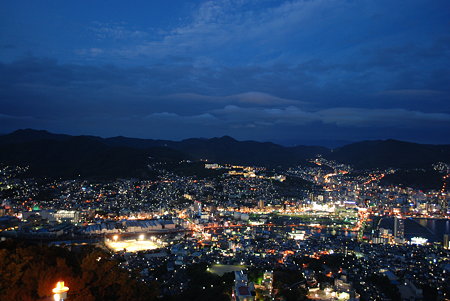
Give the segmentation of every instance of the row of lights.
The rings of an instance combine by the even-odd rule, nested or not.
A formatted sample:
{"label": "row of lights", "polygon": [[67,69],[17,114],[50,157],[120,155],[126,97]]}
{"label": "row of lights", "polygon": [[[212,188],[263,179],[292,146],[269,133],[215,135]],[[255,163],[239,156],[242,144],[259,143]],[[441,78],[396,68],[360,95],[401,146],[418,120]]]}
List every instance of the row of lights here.
{"label": "row of lights", "polygon": [[[144,234],[140,234],[139,236],[139,240],[141,240],[141,241],[145,239],[145,235]],[[118,235],[114,235],[113,238],[114,241],[116,241],[120,238],[119,237]]]}

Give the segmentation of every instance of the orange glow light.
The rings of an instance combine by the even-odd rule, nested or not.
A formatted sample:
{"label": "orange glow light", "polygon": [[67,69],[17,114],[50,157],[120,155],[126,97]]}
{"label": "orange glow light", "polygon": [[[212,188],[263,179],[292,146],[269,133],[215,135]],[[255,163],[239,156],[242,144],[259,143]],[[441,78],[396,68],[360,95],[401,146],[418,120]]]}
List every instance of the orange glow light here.
{"label": "orange glow light", "polygon": [[59,294],[67,292],[70,289],[64,285],[64,281],[59,281],[58,283],[57,281],[56,287],[51,291],[55,294]]}

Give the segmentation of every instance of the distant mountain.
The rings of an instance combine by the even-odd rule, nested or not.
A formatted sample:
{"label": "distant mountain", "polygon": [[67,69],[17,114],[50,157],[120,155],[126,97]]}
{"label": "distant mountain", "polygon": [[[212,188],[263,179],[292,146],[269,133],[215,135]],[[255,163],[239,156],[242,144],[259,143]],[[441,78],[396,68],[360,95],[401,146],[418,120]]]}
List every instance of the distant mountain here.
{"label": "distant mountain", "polygon": [[381,180],[381,184],[386,185],[399,185],[418,189],[425,190],[440,190],[444,185],[443,179],[443,175],[436,171],[431,168],[426,169],[401,169],[392,174],[388,174]]}
{"label": "distant mountain", "polygon": [[277,166],[289,166],[301,164],[307,159],[311,158],[319,154],[323,155],[329,152],[328,148],[320,147],[308,146],[286,147],[268,142],[243,141],[239,141],[227,136],[219,138],[203,139],[189,139],[169,145],[169,147],[176,149],[191,156],[196,159],[207,159],[214,162],[224,163],[247,164],[276,167]]}
{"label": "distant mountain", "polygon": [[425,167],[429,166],[433,163],[441,161],[442,162],[450,163],[450,145],[431,145],[406,142],[391,139],[387,140],[366,141],[354,143],[335,149],[328,157],[334,160],[350,164],[357,168],[381,168],[386,167],[409,168]]}
{"label": "distant mountain", "polygon": [[[72,178],[80,176],[85,177],[113,178],[126,177],[151,177],[155,175],[146,167],[152,160],[163,161],[179,161],[187,158],[184,155],[173,149],[158,147],[149,148],[144,150],[126,147],[111,147],[96,138],[81,136],[74,137],[70,136],[62,137],[55,134],[54,141],[50,135],[43,135],[45,139],[36,139],[30,135],[18,132],[22,142],[17,139],[11,139],[11,134],[6,136],[6,142],[0,135],[0,163],[30,166],[30,175],[40,177],[55,177]],[[14,141],[14,143],[7,143],[7,141]],[[42,135],[39,131],[37,135]]]}
{"label": "distant mountain", "polygon": [[176,143],[176,142],[165,140],[142,139],[138,138],[131,138],[120,136],[116,136],[118,137],[104,138],[96,137],[106,144],[110,146],[124,146],[141,149],[145,149],[157,146],[164,147],[169,147],[172,143]]}
{"label": "distant mountain", "polygon": [[120,137],[107,138],[102,141],[109,146],[124,146],[144,149],[150,147],[161,146],[174,149],[186,154],[194,160],[206,159],[213,162],[222,163],[249,164],[269,166],[290,165],[296,165],[302,163],[306,159],[316,156],[317,154],[324,155],[331,151],[325,147],[313,146],[306,146],[286,147],[268,142],[242,141],[238,141],[228,136],[222,136],[224,137],[207,139],[203,138],[194,138],[178,141],[143,139]]}
{"label": "distant mountain", "polygon": [[8,134],[0,135],[0,145],[20,143],[35,141],[42,140],[46,140],[64,141],[69,139],[73,136],[62,134],[54,134],[44,130],[21,129]]}
{"label": "distant mountain", "polygon": [[439,161],[450,163],[450,145],[426,145],[393,140],[366,141],[350,144],[333,150],[317,146],[303,146],[287,147],[268,142],[239,141],[227,136],[209,139],[195,138],[178,141],[143,139],[120,137],[104,138],[93,136],[74,136],[48,133],[50,132],[27,129],[0,136],[0,163],[30,165],[34,175],[45,176],[99,176],[120,177],[151,176],[146,166],[150,161],[177,162],[186,159],[196,160],[206,159],[211,162],[258,165],[272,167],[305,164],[305,160],[320,155],[325,158],[352,165],[359,169],[392,167],[399,168],[420,168]]}

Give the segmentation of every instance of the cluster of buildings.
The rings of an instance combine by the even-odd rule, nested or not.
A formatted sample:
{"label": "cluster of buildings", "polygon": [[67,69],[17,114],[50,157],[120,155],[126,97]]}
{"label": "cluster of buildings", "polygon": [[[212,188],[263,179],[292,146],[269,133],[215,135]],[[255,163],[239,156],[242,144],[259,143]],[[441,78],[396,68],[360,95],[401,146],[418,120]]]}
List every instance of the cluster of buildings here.
{"label": "cluster of buildings", "polygon": [[231,289],[234,300],[255,300],[257,293],[270,299],[276,296],[273,284],[277,281],[273,270],[302,271],[304,277],[295,284],[307,291],[310,298],[324,300],[387,300],[394,290],[404,300],[419,300],[434,295],[440,298],[450,298],[450,255],[447,233],[433,240],[428,240],[420,234],[410,237],[412,223],[426,235],[427,225],[416,219],[449,219],[448,208],[450,195],[446,190],[424,192],[414,189],[395,186],[382,186],[379,182],[390,170],[352,173],[351,167],[319,158],[306,167],[297,167],[275,172],[253,167],[206,164],[204,168],[224,171],[220,176],[204,178],[178,175],[159,166],[160,178],[156,180],[121,179],[109,182],[95,182],[84,180],[51,180],[45,183],[14,177],[21,171],[13,168],[0,170],[0,236],[44,240],[63,240],[66,244],[88,238],[101,247],[107,239],[124,269],[137,270],[143,281],[162,281],[165,294],[176,294],[185,290],[189,284],[185,271],[188,266],[195,263],[255,268],[265,271],[261,283],[252,283],[243,271],[234,271],[235,282]]}
{"label": "cluster of buildings", "polygon": [[168,231],[177,229],[175,223],[171,220],[123,220],[117,222],[113,221],[97,223],[98,224],[89,225],[82,228],[83,233],[90,234],[105,234],[128,233],[147,233],[160,232],[166,230]]}

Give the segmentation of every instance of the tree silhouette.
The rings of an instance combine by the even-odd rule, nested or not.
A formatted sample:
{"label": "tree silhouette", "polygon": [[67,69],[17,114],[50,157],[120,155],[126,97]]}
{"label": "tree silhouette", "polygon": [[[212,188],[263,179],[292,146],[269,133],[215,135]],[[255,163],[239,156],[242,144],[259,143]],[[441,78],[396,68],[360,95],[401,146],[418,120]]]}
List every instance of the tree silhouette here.
{"label": "tree silhouette", "polygon": [[111,259],[109,254],[101,250],[88,248],[80,253],[70,252],[66,248],[28,245],[11,241],[0,243],[0,300],[35,300],[46,299],[52,295],[52,289],[58,281],[63,280],[70,289],[67,297],[74,301],[107,300],[155,300],[159,293],[157,284],[147,285],[130,276],[128,272],[120,268],[117,261]]}

